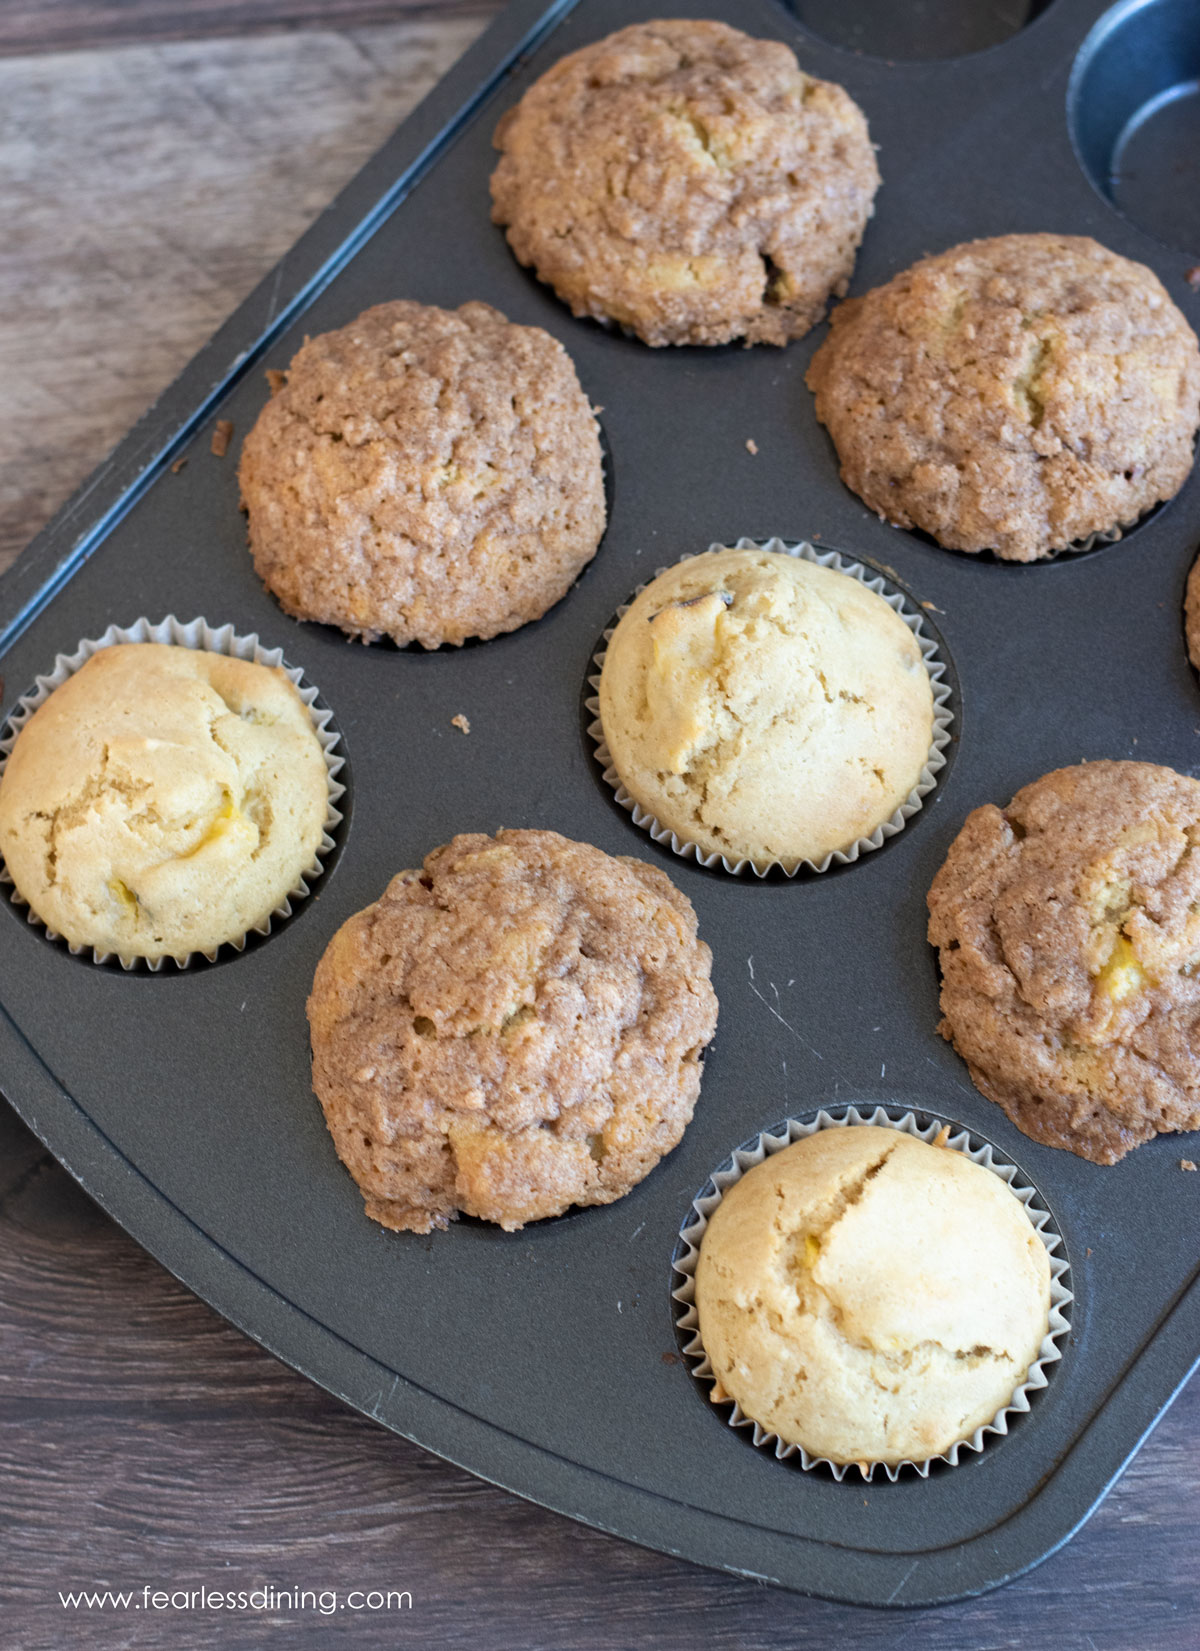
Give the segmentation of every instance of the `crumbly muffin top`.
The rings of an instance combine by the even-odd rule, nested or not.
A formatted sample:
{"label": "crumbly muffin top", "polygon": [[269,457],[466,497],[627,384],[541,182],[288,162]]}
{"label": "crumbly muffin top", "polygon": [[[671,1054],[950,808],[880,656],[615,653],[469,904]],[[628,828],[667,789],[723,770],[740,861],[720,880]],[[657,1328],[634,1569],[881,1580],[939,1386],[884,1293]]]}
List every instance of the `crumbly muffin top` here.
{"label": "crumbly muffin top", "polygon": [[368,1214],[387,1227],[426,1232],[465,1212],[513,1229],[576,1205],[611,1203],[643,1178],[683,1135],[700,1088],[700,1056],[715,1030],[717,1003],[709,981],[712,954],[697,937],[694,908],[661,871],[544,830],[460,835],[425,858],[424,870],[396,875],[378,902],[351,918],[335,935],[318,966],[309,1003],[314,1083],[337,1149],[363,1193]]}
{"label": "crumbly muffin top", "polygon": [[778,860],[788,868],[847,847],[888,819],[914,788],[929,757],[933,727],[933,691],[917,640],[898,614],[858,579],[780,552],[728,549],[689,558],[657,577],[633,602],[608,644],[599,691],[601,724],[614,767],[628,792],[680,838],[733,860],[748,858],[761,867]]}
{"label": "crumbly muffin top", "polygon": [[708,1222],[695,1275],[701,1340],[720,1386],[749,1416],[786,1441],[835,1462],[922,1462],[975,1433],[1007,1404],[1037,1356],[1049,1326],[1050,1274],[1048,1255],[1023,1206],[999,1177],[953,1149],[935,1147],[895,1129],[865,1125],[826,1128],[763,1160],[729,1189]]}
{"label": "crumbly muffin top", "polygon": [[334,625],[369,642],[383,636],[431,647],[506,632],[538,617],[562,597],[596,550],[606,522],[599,428],[565,349],[542,329],[518,326],[484,303],[468,303],[453,312],[405,300],[374,306],[344,328],[308,340],[292,362],[285,382],[264,408],[245,443],[238,472],[257,572],[289,613]]}
{"label": "crumbly muffin top", "polygon": [[1152,505],[1175,494],[1190,471],[1200,410],[1200,353],[1195,335],[1152,271],[1083,237],[1025,233],[972,242],[922,260],[884,285],[839,307],[807,374],[818,417],[830,429],[846,484],[883,518],[900,527],[922,529],[950,548],[1030,562],[1100,533],[1130,525]]}
{"label": "crumbly muffin top", "polygon": [[515,254],[579,314],[617,321],[649,344],[717,344],[736,338],[780,344],[801,336],[818,320],[831,293],[844,291],[880,179],[864,116],[844,89],[802,74],[791,50],[778,41],[758,40],[716,22],[670,20],[634,25],[559,60],[502,119],[494,140],[503,155],[492,177],[493,219],[504,226]]}
{"label": "crumbly muffin top", "polygon": [[1029,1136],[1109,1165],[1157,1132],[1200,1128],[1200,782],[1164,767],[1139,762],[1101,761],[1054,771],[1020,790],[1005,810],[987,804],[968,816],[929,892],[929,940],[941,950],[943,1033],[968,1063],[975,1084]]}
{"label": "crumbly muffin top", "polygon": [[94,654],[45,700],[19,735],[0,783],[0,851],[18,889],[44,924],[73,944],[128,957],[156,958],[211,951],[262,923],[314,865],[329,801],[325,757],[303,701],[283,671],[202,650],[147,643],[113,645]]}

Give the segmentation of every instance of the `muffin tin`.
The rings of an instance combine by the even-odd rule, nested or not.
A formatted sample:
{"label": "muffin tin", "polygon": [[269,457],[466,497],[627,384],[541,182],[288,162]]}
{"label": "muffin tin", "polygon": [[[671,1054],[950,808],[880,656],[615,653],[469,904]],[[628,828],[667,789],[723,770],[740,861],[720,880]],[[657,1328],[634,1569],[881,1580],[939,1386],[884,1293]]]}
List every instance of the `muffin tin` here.
{"label": "muffin tin", "polygon": [[[924,893],[966,813],[1063,763],[1133,756],[1191,771],[1197,765],[1200,695],[1180,634],[1183,584],[1200,539],[1200,479],[1118,544],[1026,568],[952,554],[876,521],[842,486],[802,376],[823,331],[785,349],[652,350],[572,316],[514,260],[487,215],[493,122],[559,54],[663,8],[621,0],[517,0],[246,303],[0,584],[0,655],[5,711],[61,651],[142,613],[202,614],[283,649],[332,707],[348,756],[341,850],[293,919],[241,955],[184,973],[124,974],[67,955],[8,905],[0,913],[0,1073],[14,1106],[100,1203],[191,1287],[263,1344],[369,1415],[481,1475],[601,1528],[687,1558],[845,1601],[916,1605],[973,1594],[1031,1566],[1085,1520],[1200,1357],[1200,1177],[1179,1173],[1196,1137],[1163,1137],[1109,1170],[1026,1140],[977,1091],[937,1031],[937,969],[925,939]],[[317,959],[336,926],[455,831],[542,826],[660,864],[692,900],[712,951],[722,1015],[695,1118],[679,1148],[625,1199],[508,1235],[468,1220],[427,1239],[388,1234],[367,1221],[310,1091],[304,1001]],[[746,1445],[707,1405],[676,1348],[670,1259],[694,1195],[734,1147],[776,1120],[849,1104],[913,1107],[991,1142],[1043,1194],[1072,1271],[1071,1337],[1045,1391],[976,1457],[868,1487],[800,1471]],[[479,297],[563,340],[605,424],[613,475],[612,519],[597,557],[568,597],[537,624],[487,643],[429,653],[362,646],[286,618],[255,580],[237,507],[236,448],[267,395],[263,369],[285,366],[303,338],[396,295],[449,305]],[[680,859],[638,830],[595,768],[583,700],[594,642],[629,591],[686,551],[772,534],[838,549],[908,590],[936,624],[956,687],[956,758],[906,829],[873,854],[817,877],[736,879]],[[860,292],[924,254],[974,236],[1044,228],[1089,235],[1152,266],[1195,326],[1200,304],[1185,277],[1200,251],[1182,210],[1155,240],[1117,210],[1125,183],[1092,185],[1114,83],[1091,71],[1115,35],[1096,0],[1056,0],[1003,44],[951,61],[865,56],[828,43],[807,0],[670,6],[790,42],[808,71],[842,82],[868,113],[885,180],[853,280]],[[1192,8],[1161,1],[1116,9],[1139,42]],[[861,0],[854,39],[868,52],[883,8]],[[225,459],[209,452],[217,414],[238,432]]]}

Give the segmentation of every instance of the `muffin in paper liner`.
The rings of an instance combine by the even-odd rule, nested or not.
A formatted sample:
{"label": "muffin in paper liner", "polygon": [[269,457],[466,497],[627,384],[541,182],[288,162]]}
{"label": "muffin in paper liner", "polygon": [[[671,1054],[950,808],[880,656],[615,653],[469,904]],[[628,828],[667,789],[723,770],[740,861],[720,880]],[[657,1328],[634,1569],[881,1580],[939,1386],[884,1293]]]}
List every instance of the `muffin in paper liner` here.
{"label": "muffin in paper liner", "polygon": [[0,730],[0,776],[20,733],[41,705],[92,656],[110,646],[127,643],[157,643],[216,653],[272,668],[280,666],[304,703],[324,757],[327,780],[327,803],[322,835],[312,858],[278,906],[256,926],[208,951],[155,958],[117,953],[68,942],[38,916],[16,887],[6,866],[0,861],[0,885],[7,889],[11,904],[25,909],[27,921],[76,957],[90,953],[93,963],[106,964],[115,957],[125,971],[141,968],[157,974],[168,960],[186,970],[198,955],[213,963],[224,947],[241,953],[250,934],[269,935],[276,924],[293,915],[293,903],[305,898],[324,869],[324,860],[335,846],[334,832],[344,816],[337,805],[346,792],[338,777],[345,759],[338,751],[341,735],[330,727],[332,710],[317,706],[318,689],[305,681],[302,669],[284,663],[283,649],[263,647],[256,633],[241,636],[230,623],[215,628],[202,618],[183,623],[171,614],[157,625],[142,616],[130,627],[110,625],[100,638],[84,640],[73,654],[57,654],[51,672],[36,677],[34,687],[21,696]]}
{"label": "muffin in paper liner", "polygon": [[[822,874],[832,865],[849,865],[902,831],[909,820],[922,809],[924,798],[933,790],[946,763],[954,715],[945,664],[936,641],[927,632],[922,614],[910,606],[908,599],[882,575],[834,550],[819,550],[807,541],[788,543],[778,538],[755,540],[743,537],[728,546],[714,543],[707,547],[709,553],[727,550],[760,550],[786,554],[853,577],[883,599],[909,627],[920,648],[933,693],[933,731],[929,752],[917,782],[900,806],[868,836],[861,836],[844,849],[831,850],[818,861],[802,859],[790,864],[777,859],[760,865],[748,857],[735,860],[715,851],[709,852],[663,824],[628,792],[616,771],[600,719],[599,684],[607,648],[618,622],[652,579],[640,584],[603,633],[602,645],[592,658],[597,671],[586,679],[593,692],[584,701],[591,718],[587,731],[595,746],[594,754],[618,804],[632,815],[635,824],[647,831],[654,841],[708,869],[719,866],[734,876],[748,871],[761,878],[776,869],[791,879],[803,870]],[[651,578],[657,578],[669,569],[660,566]],[[681,563],[700,553],[691,552],[680,558]]]}
{"label": "muffin in paper liner", "polygon": [[[677,1328],[691,1375],[699,1382],[711,1383],[710,1401],[728,1407],[727,1424],[735,1429],[751,1428],[754,1446],[772,1450],[779,1460],[798,1457],[801,1469],[827,1468],[840,1483],[852,1466],[869,1482],[880,1467],[893,1483],[906,1468],[926,1478],[934,1461],[957,1467],[961,1450],[983,1451],[989,1435],[1007,1435],[1009,1416],[1030,1411],[1030,1394],[1047,1386],[1046,1368],[1063,1357],[1058,1341],[1070,1331],[1068,1311],[1074,1296],[1063,1280],[1070,1266],[1065,1255],[1056,1253],[1063,1243],[1035,1189],[1023,1181],[1017,1168],[999,1157],[989,1142],[976,1143],[968,1130],[923,1113],[929,1121],[922,1125],[913,1111],[879,1105],[868,1111],[853,1105],[833,1111],[823,1108],[810,1120],[789,1119],[738,1148],[712,1175],[693,1201],[691,1213],[680,1231],[671,1265],[681,1279],[671,1294],[682,1310],[677,1316]],[[701,1243],[711,1215],[730,1186],[769,1156],[823,1129],[859,1125],[885,1126],[961,1153],[1001,1177],[1022,1204],[1049,1255],[1051,1296],[1048,1328],[1037,1356],[1007,1404],[992,1419],[942,1453],[921,1461],[837,1463],[808,1453],[803,1446],[787,1443],[742,1411],[737,1401],[723,1396],[701,1340],[695,1298],[695,1274]]]}

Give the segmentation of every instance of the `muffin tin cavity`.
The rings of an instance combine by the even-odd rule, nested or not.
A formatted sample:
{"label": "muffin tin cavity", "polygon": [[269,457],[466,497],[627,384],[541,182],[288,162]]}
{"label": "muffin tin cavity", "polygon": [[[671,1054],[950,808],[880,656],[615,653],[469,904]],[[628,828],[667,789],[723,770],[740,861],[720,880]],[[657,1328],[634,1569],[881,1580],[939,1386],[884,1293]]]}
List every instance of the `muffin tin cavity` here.
{"label": "muffin tin cavity", "polygon": [[38,916],[18,890],[7,867],[0,859],[0,895],[6,895],[8,908],[25,920],[48,946],[99,966],[139,973],[163,974],[226,961],[262,943],[295,915],[315,883],[329,872],[340,856],[349,823],[348,774],[342,736],[328,707],[300,668],[286,664],[281,648],[264,648],[256,635],[239,635],[230,623],[214,629],[203,618],[182,624],[172,614],[157,625],[142,617],[131,627],[110,626],[102,637],[82,642],[72,655],[58,654],[49,673],[40,676],[19,699],[0,728],[0,777],[23,728],[56,690],[97,654],[117,644],[153,643],[223,655],[270,668],[281,668],[303,701],[324,760],[327,792],[322,833],[311,864],[300,872],[282,900],[261,921],[236,938],[221,942],[212,949],[152,958],[96,949],[90,945],[70,943]]}
{"label": "muffin tin cavity", "polygon": [[[841,1483],[853,1465],[865,1481],[885,1475],[893,1483],[907,1471],[926,1479],[935,1467],[945,1471],[960,1464],[960,1451],[981,1452],[990,1439],[1006,1435],[1013,1419],[1029,1412],[1031,1395],[1046,1387],[1064,1353],[1073,1298],[1069,1260],[1049,1204],[1021,1168],[1000,1157],[986,1138],[926,1112],[891,1104],[874,1106],[830,1107],[787,1120],[745,1141],[715,1170],[696,1195],[680,1229],[672,1257],[673,1273],[678,1276],[672,1290],[676,1336],[685,1364],[705,1400],[746,1441],[805,1471],[821,1470]],[[1050,1268],[1050,1311],[1047,1331],[1037,1357],[1007,1404],[993,1419],[941,1455],[920,1462],[884,1463],[837,1463],[810,1455],[802,1446],[788,1444],[745,1415],[734,1400],[714,1396],[715,1378],[700,1337],[695,1300],[695,1273],[701,1244],[709,1219],[727,1190],[751,1168],[799,1140],[824,1129],[860,1125],[895,1128],[925,1142],[958,1151],[1001,1177],[1021,1202],[1048,1253]]]}
{"label": "muffin tin cavity", "polygon": [[[657,843],[707,869],[718,869],[735,876],[751,873],[758,878],[781,876],[791,880],[801,873],[821,874],[833,868],[850,865],[901,833],[948,770],[957,751],[959,708],[957,676],[943,637],[908,592],[868,562],[854,560],[832,549],[778,539],[756,540],[741,537],[731,547],[709,546],[709,551],[758,549],[795,556],[856,579],[887,602],[916,636],[930,679],[933,696],[933,735],[929,754],[917,784],[898,808],[871,833],[814,861],[759,863],[708,851],[680,836],[634,798],[621,781],[604,736],[599,701],[600,674],[614,628],[649,581],[639,586],[611,619],[592,657],[593,669],[586,678],[583,705],[586,731],[608,795]],[[654,578],[667,571],[659,567]]]}
{"label": "muffin tin cavity", "polygon": [[1200,10],[1193,0],[1123,0],[1100,19],[1078,52],[1068,91],[1068,117],[1074,146],[1083,170],[1101,195],[1138,226],[1192,257],[1200,257]]}
{"label": "muffin tin cavity", "polygon": [[892,61],[944,60],[973,54],[1001,44],[1017,35],[1044,12],[1052,0],[934,0],[912,0],[899,6],[894,0],[789,0],[790,8],[806,28],[835,47]]}

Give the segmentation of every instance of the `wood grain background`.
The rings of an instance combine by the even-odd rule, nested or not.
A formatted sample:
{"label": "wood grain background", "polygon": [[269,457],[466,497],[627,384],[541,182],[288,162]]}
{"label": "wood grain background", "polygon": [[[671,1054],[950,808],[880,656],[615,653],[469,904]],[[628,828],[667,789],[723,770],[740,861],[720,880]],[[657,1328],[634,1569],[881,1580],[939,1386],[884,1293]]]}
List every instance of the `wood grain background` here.
{"label": "wood grain background", "polygon": [[[976,1651],[1051,1646],[1067,1651],[1197,1651],[1196,1540],[1200,1519],[1200,1383],[1189,1387],[1107,1502],[1073,1542],[1029,1576],[978,1601],[916,1614],[867,1612],[811,1601],[700,1570],[587,1530],[485,1485],[358,1417],[265,1354],[192,1297],[91,1204],[0,1102],[0,1648],[57,1651],[72,1648],[443,1647],[477,1651],[619,1651],[626,1647],[767,1651],[849,1644],[875,1651]],[[109,5],[0,0],[0,55],[0,104],[0,565],[9,561],[483,25],[488,7],[278,0],[113,0]],[[69,1613],[57,1602],[59,1589],[275,1588],[411,1590],[412,1611],[385,1613]]]}
{"label": "wood grain background", "polygon": [[461,14],[486,18],[500,8],[488,0],[183,0],[107,0],[4,0],[0,7],[0,54],[43,53],[58,50],[222,36],[242,37],[256,32],[287,29],[347,30],[373,23],[393,23],[399,18],[446,18]]}
{"label": "wood grain background", "polygon": [[[392,24],[0,58],[0,569],[7,565],[322,209],[476,36],[487,18],[452,16]],[[4,37],[5,5],[0,1],[0,42]],[[256,22],[269,7],[248,8]]]}

